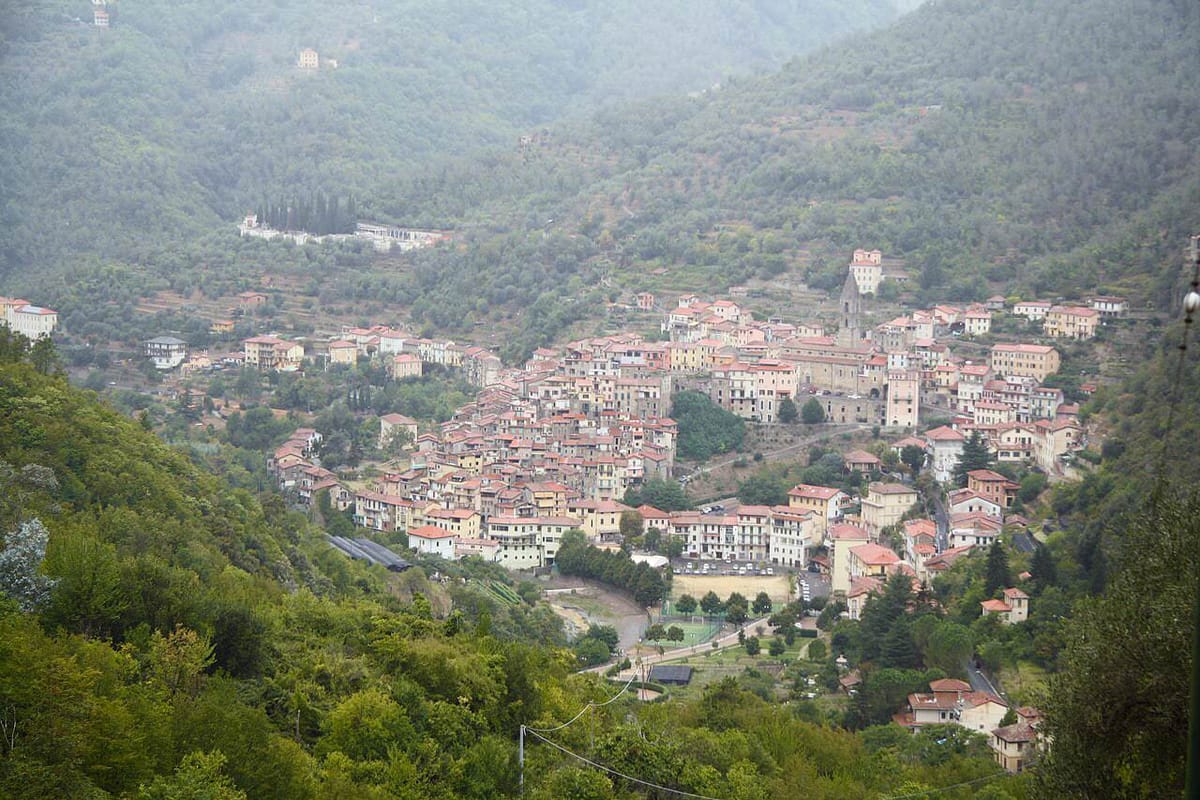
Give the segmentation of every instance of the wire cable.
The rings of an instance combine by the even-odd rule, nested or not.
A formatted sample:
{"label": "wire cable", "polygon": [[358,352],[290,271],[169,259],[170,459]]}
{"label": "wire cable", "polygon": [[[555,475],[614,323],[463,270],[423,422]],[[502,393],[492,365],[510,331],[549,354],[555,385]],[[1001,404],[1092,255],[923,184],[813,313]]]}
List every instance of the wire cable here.
{"label": "wire cable", "polygon": [[1190,240],[1190,259],[1192,263],[1192,278],[1190,284],[1190,295],[1184,299],[1184,327],[1178,347],[1179,356],[1171,383],[1172,389],[1165,428],[1163,434],[1162,446],[1152,499],[1156,501],[1166,483],[1166,470],[1168,451],[1174,440],[1171,435],[1177,410],[1181,400],[1181,389],[1186,358],[1194,311],[1189,305],[1200,288],[1200,236],[1192,236]]}
{"label": "wire cable", "polygon": [[619,771],[575,753],[560,745],[546,738],[539,733],[527,728],[527,731],[548,745],[594,768],[648,788],[671,793],[679,796],[693,798],[700,800],[721,800],[721,799],[660,785],[624,774]]}
{"label": "wire cable", "polygon": [[992,780],[998,777],[1010,774],[1002,770],[997,772],[971,780],[947,786],[934,788],[919,792],[900,795],[890,795],[880,800],[909,800],[912,798],[924,797],[940,793],[946,791]]}
{"label": "wire cable", "polygon": [[623,695],[637,678],[638,674],[636,671],[631,675],[630,679],[620,691],[612,697],[603,702],[597,703],[593,701],[589,701],[575,716],[566,722],[554,727],[546,728],[535,728],[528,726],[524,726],[527,731],[535,733],[552,733],[564,729],[580,719],[586,712],[594,708],[599,708],[610,704]]}

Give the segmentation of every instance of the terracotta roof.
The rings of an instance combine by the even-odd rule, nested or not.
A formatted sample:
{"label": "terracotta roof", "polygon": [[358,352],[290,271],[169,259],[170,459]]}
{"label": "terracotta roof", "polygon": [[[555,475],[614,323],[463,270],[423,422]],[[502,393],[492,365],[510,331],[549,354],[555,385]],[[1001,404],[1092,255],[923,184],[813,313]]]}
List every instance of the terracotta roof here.
{"label": "terracotta roof", "polygon": [[1032,726],[1022,721],[1011,725],[994,729],[992,734],[1003,741],[1013,743],[1034,741],[1037,737],[1037,732]]}
{"label": "terracotta roof", "polygon": [[891,565],[900,561],[899,556],[888,548],[877,544],[869,543],[851,548],[850,552],[866,565]]}
{"label": "terracotta roof", "polygon": [[869,536],[866,530],[858,526],[846,523],[831,525],[828,531],[829,539],[839,539],[867,541]]}
{"label": "terracotta roof", "polygon": [[635,510],[645,519],[669,519],[671,515],[647,504],[643,504]]}
{"label": "terracotta roof", "polygon": [[426,539],[441,539],[456,536],[453,532],[433,526],[426,525],[408,531],[408,536]]}
{"label": "terracotta roof", "polygon": [[799,484],[788,492],[789,496],[803,497],[826,500],[833,499],[841,490],[829,487],[803,484]]}
{"label": "terracotta roof", "polygon": [[971,692],[971,685],[963,680],[946,678],[930,682],[929,686],[932,692]]}
{"label": "terracotta roof", "polygon": [[912,487],[896,483],[871,483],[868,490],[873,493],[884,494],[917,494],[916,490]]}

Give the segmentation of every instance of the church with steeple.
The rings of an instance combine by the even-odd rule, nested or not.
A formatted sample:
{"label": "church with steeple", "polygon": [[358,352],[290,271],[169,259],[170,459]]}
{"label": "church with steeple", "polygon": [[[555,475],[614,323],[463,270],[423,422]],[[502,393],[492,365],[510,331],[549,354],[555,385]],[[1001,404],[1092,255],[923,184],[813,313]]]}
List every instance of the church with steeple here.
{"label": "church with steeple", "polygon": [[848,271],[846,279],[839,300],[840,323],[836,339],[837,346],[844,348],[856,348],[867,338],[862,326],[862,297],[853,271]]}

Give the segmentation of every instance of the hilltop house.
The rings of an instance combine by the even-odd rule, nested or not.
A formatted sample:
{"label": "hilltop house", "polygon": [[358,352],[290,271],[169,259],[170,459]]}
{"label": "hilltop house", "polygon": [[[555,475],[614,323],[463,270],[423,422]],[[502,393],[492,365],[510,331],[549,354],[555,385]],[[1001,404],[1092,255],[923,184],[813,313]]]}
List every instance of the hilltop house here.
{"label": "hilltop house", "polygon": [[1014,624],[1025,621],[1028,617],[1029,609],[1029,596],[1018,588],[1008,588],[1003,591],[1004,600],[992,599],[981,601],[982,614],[996,614],[1003,624]]}
{"label": "hilltop house", "polygon": [[144,352],[146,357],[152,360],[156,369],[163,370],[173,369],[181,365],[187,357],[187,343],[177,338],[168,336],[159,336],[144,342]]}

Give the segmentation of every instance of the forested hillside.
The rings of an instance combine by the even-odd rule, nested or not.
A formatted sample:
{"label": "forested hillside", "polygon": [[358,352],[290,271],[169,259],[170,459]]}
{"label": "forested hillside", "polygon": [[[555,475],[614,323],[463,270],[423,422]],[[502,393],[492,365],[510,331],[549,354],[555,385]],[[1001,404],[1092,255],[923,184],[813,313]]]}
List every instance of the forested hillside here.
{"label": "forested hillside", "polygon": [[[378,211],[391,186],[414,169],[487,146],[515,149],[519,134],[531,133],[567,115],[650,94],[704,89],[728,76],[773,67],[836,36],[886,22],[897,15],[892,0],[810,0],[800,3],[566,2],[368,3],[352,2],[113,2],[110,28],[92,26],[93,6],[85,0],[37,0],[7,8],[0,32],[0,142],[0,184],[3,188],[0,275],[24,272],[88,254],[136,262],[155,257],[164,242],[175,243],[231,221],[265,201],[317,192],[361,197],[363,212]],[[299,51],[314,47],[323,61],[316,71],[297,68]]]}
{"label": "forested hillside", "polygon": [[591,286],[602,276],[627,289],[685,285],[703,291],[784,275],[820,288],[840,286],[849,250],[865,244],[903,258],[925,299],[979,300],[995,292],[1033,297],[1104,291],[1127,294],[1137,303],[1163,303],[1177,284],[1179,245],[1200,220],[1200,163],[1194,143],[1200,139],[1200,123],[1190,111],[1200,99],[1195,75],[1200,59],[1191,42],[1200,26],[1195,5],[1167,0],[1092,0],[1064,5],[1005,0],[987,4],[952,0],[926,5],[887,30],[791,63],[777,76],[745,81],[705,97],[604,112],[587,125],[566,130],[536,164],[498,155],[486,164],[419,178],[395,213],[465,221],[471,248],[420,255],[412,277],[377,286],[389,297],[420,297],[416,316],[446,326],[487,304],[531,303],[543,293],[548,312],[527,322],[530,345],[546,334],[554,305],[536,269],[526,282],[515,264],[554,264],[560,278]]}
{"label": "forested hillside", "polygon": [[[229,152],[197,141],[203,171],[164,154],[160,171],[144,167],[164,189],[151,198],[126,184],[140,174],[96,153],[82,155],[111,130],[72,150],[62,138],[11,135],[20,145],[1,157],[13,172],[8,251],[11,263],[26,263],[68,241],[88,252],[124,252],[145,286],[154,272],[178,291],[243,278],[248,265],[270,263],[320,285],[321,303],[376,303],[438,330],[465,332],[477,323],[516,319],[520,332],[509,338],[505,356],[515,359],[597,312],[622,291],[686,286],[708,293],[748,281],[781,278],[826,290],[840,284],[848,251],[865,244],[906,259],[915,290],[929,300],[980,299],[996,292],[1032,297],[1107,291],[1161,306],[1176,283],[1178,244],[1200,222],[1197,102],[1196,8],[1173,0],[1086,0],[1066,6],[1008,0],[984,4],[950,0],[921,7],[888,29],[789,63],[775,76],[731,81],[718,91],[611,107],[585,120],[564,122],[523,153],[509,135],[472,142],[505,141],[482,156],[389,172],[379,153],[416,154],[416,150],[358,142],[372,130],[396,137],[392,106],[349,109],[227,91],[233,120],[199,103],[197,120],[223,119],[239,139]],[[214,234],[169,251],[141,231],[181,231],[194,221],[236,215],[261,186],[309,186],[316,174],[338,176],[328,193],[356,193],[359,205],[379,217],[456,230],[456,246],[421,253],[383,268],[368,258],[291,254],[239,243],[231,233]],[[45,192],[44,170],[68,174],[57,151],[122,172],[93,193]],[[79,288],[90,280],[74,258],[37,277],[47,298],[70,311],[97,307]],[[292,94],[351,79],[350,67],[301,78],[287,69],[283,83]],[[317,115],[287,123],[285,138],[264,146],[259,114]],[[30,212],[48,202],[68,214],[70,226]],[[172,221],[156,217],[194,201],[196,207]],[[297,143],[323,159],[287,157]],[[82,48],[101,59],[112,39]],[[143,117],[112,110],[116,127]],[[123,81],[150,80],[144,71],[123,71]],[[347,121],[336,134],[316,118]],[[155,90],[147,84],[135,103],[150,103]],[[148,146],[125,151],[147,159],[157,150]],[[65,106],[47,121],[71,118]],[[460,125],[449,138],[474,136]],[[126,210],[142,223],[134,235]],[[481,127],[496,131],[494,113]],[[230,195],[214,188],[241,185]]]}

